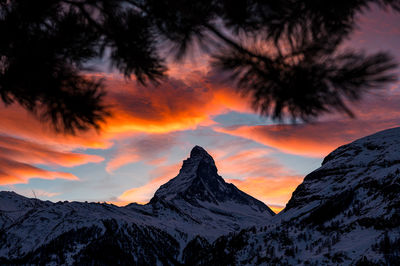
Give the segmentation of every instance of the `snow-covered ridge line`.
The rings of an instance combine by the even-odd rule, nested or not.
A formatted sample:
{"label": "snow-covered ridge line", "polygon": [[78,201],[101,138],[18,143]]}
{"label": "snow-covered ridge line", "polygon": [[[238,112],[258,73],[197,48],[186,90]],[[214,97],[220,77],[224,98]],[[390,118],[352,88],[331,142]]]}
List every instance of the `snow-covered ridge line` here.
{"label": "snow-covered ridge line", "polygon": [[[306,176],[302,184],[297,187],[284,210],[274,217],[269,225],[244,231],[218,240],[204,252],[215,254],[208,257],[207,263],[211,265],[222,263],[220,257],[228,258],[236,264],[243,265],[398,265],[400,257],[400,128],[393,128],[360,139],[340,147],[328,155],[324,160],[322,166]],[[245,242],[239,246],[233,244],[241,241]]]}
{"label": "snow-covered ridge line", "polygon": [[72,202],[51,203],[25,198],[14,193],[0,192],[0,229],[0,264],[51,264],[84,265],[88,264],[173,265],[397,265],[400,260],[400,181],[400,128],[393,128],[361,139],[338,148],[326,157],[321,167],[306,176],[302,184],[298,186],[284,210],[275,217],[266,205],[225,182],[218,174],[213,158],[201,147],[194,148],[177,176],[159,188],[148,205],[131,204],[121,208],[114,205]]}
{"label": "snow-covered ridge line", "polygon": [[[38,248],[45,249],[53,241],[67,236],[77,243],[74,247],[79,255],[88,248],[78,241],[79,237],[75,234],[88,234],[89,242],[98,241],[97,238],[108,234],[111,225],[121,236],[131,235],[131,230],[138,230],[147,238],[138,241],[144,245],[148,241],[159,241],[153,238],[162,234],[164,239],[172,239],[176,242],[170,246],[180,254],[187,243],[198,235],[210,242],[222,235],[244,228],[266,223],[274,214],[265,204],[237,189],[234,185],[226,183],[217,173],[213,158],[203,148],[196,146],[192,150],[188,159],[184,161],[179,174],[157,190],[152,200],[146,205],[132,204],[122,207],[104,203],[60,202],[56,203],[23,197],[13,192],[0,192],[0,232],[4,233],[0,236],[0,258],[13,259],[30,256],[35,253]],[[145,254],[136,252],[135,257],[144,259]]]}

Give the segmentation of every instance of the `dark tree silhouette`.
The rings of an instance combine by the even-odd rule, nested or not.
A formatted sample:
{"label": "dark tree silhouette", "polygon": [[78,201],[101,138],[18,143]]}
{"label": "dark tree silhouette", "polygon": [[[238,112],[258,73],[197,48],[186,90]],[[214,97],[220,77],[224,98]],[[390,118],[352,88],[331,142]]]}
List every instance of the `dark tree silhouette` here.
{"label": "dark tree silhouette", "polygon": [[98,128],[110,111],[104,102],[104,89],[101,80],[88,78],[88,62],[108,56],[109,63],[128,79],[134,76],[139,83],[161,82],[167,68],[165,63],[166,47],[170,48],[177,60],[183,59],[195,44],[211,55],[212,64],[216,70],[228,73],[241,91],[252,96],[255,109],[275,119],[286,117],[307,121],[324,113],[336,110],[353,115],[345,103],[360,99],[366,91],[397,79],[392,71],[397,65],[385,52],[368,55],[361,52],[340,49],[341,45],[355,29],[355,15],[375,5],[400,11],[400,0],[340,0],[336,1],[300,0],[263,1],[249,0],[205,0],[201,1],[177,0],[0,0],[0,95],[5,104],[17,102],[43,119],[52,121],[56,129],[71,133],[93,127]]}

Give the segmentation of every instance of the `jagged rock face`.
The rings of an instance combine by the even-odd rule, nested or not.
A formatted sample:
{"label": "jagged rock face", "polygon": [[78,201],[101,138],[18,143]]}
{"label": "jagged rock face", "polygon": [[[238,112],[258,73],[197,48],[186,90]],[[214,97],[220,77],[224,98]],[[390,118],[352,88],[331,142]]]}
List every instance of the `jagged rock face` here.
{"label": "jagged rock face", "polygon": [[217,173],[217,169],[213,158],[202,148],[196,145],[192,150],[188,159],[184,160],[178,176],[172,179],[160,187],[156,192],[154,197],[170,200],[177,199],[185,199],[189,200],[194,199],[198,199],[204,201],[216,202],[216,194],[220,191],[219,186],[223,185],[224,181]]}
{"label": "jagged rock face", "polygon": [[182,167],[178,176],[163,185],[156,191],[153,202],[158,199],[162,199],[174,202],[174,201],[183,200],[195,206],[200,206],[202,201],[218,205],[227,202],[233,202],[239,204],[252,206],[256,210],[274,215],[271,209],[260,201],[244,193],[231,184],[226,183],[223,178],[219,176],[213,158],[201,147],[195,146],[192,150],[188,159],[184,161]]}

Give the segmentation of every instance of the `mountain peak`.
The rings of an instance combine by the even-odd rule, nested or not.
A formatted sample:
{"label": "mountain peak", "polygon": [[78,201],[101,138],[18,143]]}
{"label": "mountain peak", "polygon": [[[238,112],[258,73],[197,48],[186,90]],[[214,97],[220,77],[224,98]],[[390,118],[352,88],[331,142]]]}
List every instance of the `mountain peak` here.
{"label": "mountain peak", "polygon": [[184,161],[178,175],[160,187],[156,192],[151,202],[155,202],[160,199],[166,200],[171,202],[178,201],[184,201],[192,205],[201,205],[205,203],[209,203],[217,205],[228,202],[234,202],[238,204],[252,206],[261,211],[266,211],[273,215],[274,213],[263,203],[241,191],[232,184],[226,183],[222,177],[218,175],[218,171],[213,158],[209,155],[205,149],[199,146],[195,146],[190,153],[190,157]]}
{"label": "mountain peak", "polygon": [[204,186],[210,182],[217,182],[221,183],[222,178],[218,175],[214,160],[207,152],[204,148],[196,145],[190,152],[190,157],[183,161],[183,163],[178,175],[163,185],[156,191],[155,196],[157,198],[171,199],[174,198],[191,197],[192,191],[195,186],[199,190],[203,191],[209,194],[210,191],[204,187]]}
{"label": "mountain peak", "polygon": [[185,176],[189,175],[193,177],[195,176],[200,177],[198,174],[192,174],[201,170],[201,169],[206,170],[207,173],[205,175],[201,175],[205,178],[214,177],[218,176],[217,173],[217,169],[215,165],[214,159],[212,157],[205,149],[201,147],[196,145],[192,149],[190,153],[190,157],[183,161],[182,167],[180,171],[180,175],[185,175]]}
{"label": "mountain peak", "polygon": [[200,146],[197,145],[193,147],[190,153],[190,158],[200,157],[209,156],[210,156],[205,149]]}
{"label": "mountain peak", "polygon": [[204,166],[205,165],[214,169],[216,174],[217,169],[216,168],[215,163],[212,157],[205,149],[201,147],[196,145],[192,149],[190,153],[190,157],[186,160],[184,160],[183,165],[181,171],[191,171],[193,167],[198,168],[200,164]]}

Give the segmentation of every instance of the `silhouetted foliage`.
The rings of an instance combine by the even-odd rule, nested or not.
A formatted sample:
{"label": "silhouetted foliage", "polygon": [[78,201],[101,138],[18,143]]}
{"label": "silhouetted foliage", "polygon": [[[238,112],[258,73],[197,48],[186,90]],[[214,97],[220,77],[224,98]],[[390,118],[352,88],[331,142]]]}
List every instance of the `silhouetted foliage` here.
{"label": "silhouetted foliage", "polygon": [[130,80],[134,75],[139,83],[160,82],[165,75],[166,67],[165,60],[171,50],[177,59],[181,59],[196,45],[211,55],[213,65],[217,70],[228,73],[242,92],[252,96],[255,109],[277,120],[287,116],[307,121],[324,113],[336,110],[352,114],[345,102],[359,100],[365,92],[372,88],[377,88],[396,78],[391,71],[397,66],[386,52],[367,55],[359,51],[343,50],[341,46],[355,28],[355,15],[375,5],[400,11],[400,0],[321,1],[313,0],[302,1],[298,0],[267,1],[245,0],[230,1],[222,0],[189,1],[183,0],[0,0],[0,30],[2,37],[0,45],[0,95],[5,104],[17,102],[43,119],[52,121],[56,129],[72,132],[93,127],[98,128],[109,112],[104,100],[104,92],[101,79],[89,78],[88,62],[105,57],[111,65]]}

